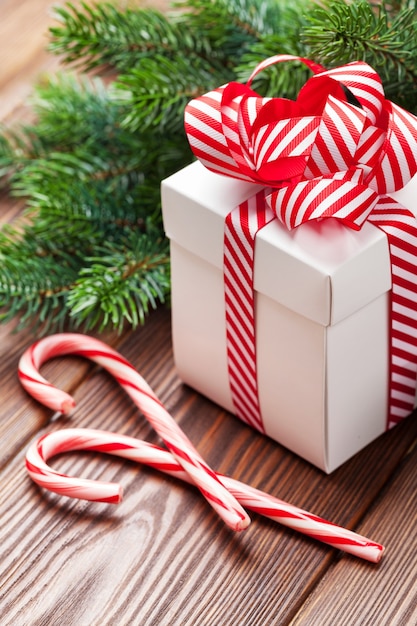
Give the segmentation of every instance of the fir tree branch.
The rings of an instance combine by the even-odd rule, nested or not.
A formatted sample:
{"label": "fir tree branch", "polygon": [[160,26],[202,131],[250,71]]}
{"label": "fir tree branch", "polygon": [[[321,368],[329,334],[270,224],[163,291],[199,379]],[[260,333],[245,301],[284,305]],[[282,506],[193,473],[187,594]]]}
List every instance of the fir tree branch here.
{"label": "fir tree branch", "polygon": [[140,65],[131,70],[128,74],[120,76],[115,85],[114,94],[115,99],[128,111],[123,121],[123,126],[133,132],[140,130],[158,129],[161,134],[180,134],[181,140],[186,142],[183,127],[183,118],[185,105],[193,98],[219,86],[234,77],[225,68],[216,66],[196,56],[186,57],[180,54],[174,58],[168,59],[157,55],[153,58],[143,59]]}
{"label": "fir tree branch", "polygon": [[2,242],[0,254],[0,295],[1,321],[18,320],[17,331],[26,326],[38,332],[48,332],[62,328],[68,316],[66,302],[68,287],[76,279],[79,266],[82,262],[81,258],[64,252],[60,256],[55,249],[53,254],[49,255],[40,247],[37,238],[23,237],[20,232],[15,234],[14,243],[7,245]]}
{"label": "fir tree branch", "polygon": [[45,78],[35,87],[31,98],[31,102],[36,119],[36,126],[33,130],[33,134],[46,149],[57,148],[68,150],[86,143],[102,144],[106,145],[111,143],[122,152],[125,142],[132,142],[130,134],[122,133],[118,124],[122,113],[109,96],[107,85],[98,77],[93,78],[67,71]]}
{"label": "fir tree branch", "polygon": [[[29,129],[25,127],[1,144],[8,158],[15,151],[20,153],[19,164],[15,157],[13,174],[10,183],[12,192],[27,199],[27,209],[24,220],[12,227],[5,227],[0,235],[0,257],[5,260],[0,272],[0,304],[3,322],[15,317],[21,321],[19,327],[30,326],[39,333],[53,331],[65,324],[94,326],[101,319],[120,328],[127,319],[132,324],[143,321],[146,312],[167,292],[167,262],[166,243],[161,244],[162,231],[159,190],[160,179],[178,167],[185,153],[191,158],[185,142],[163,142],[155,135],[134,134],[121,128],[118,117],[120,109],[106,96],[97,100],[95,90],[73,79],[48,85],[53,92],[51,109],[44,91],[37,102],[38,124]],[[106,290],[101,291],[94,307],[80,307],[82,289],[93,271],[95,284],[99,257],[103,250],[103,242],[110,241],[114,250],[129,258],[130,251],[124,250],[128,239],[130,250],[134,249],[133,241],[140,240],[141,246],[135,259],[138,270],[134,280],[130,259],[120,276],[137,294],[129,301],[120,279],[114,283],[124,297],[110,315],[109,302],[114,306],[114,296],[109,300]],[[85,104],[86,115],[77,120],[79,103]],[[162,255],[159,270],[148,263],[149,258],[158,259]],[[132,302],[137,308],[135,313],[132,309]]]}
{"label": "fir tree branch", "polygon": [[279,3],[260,0],[181,0],[174,5],[184,10],[178,19],[182,21],[193,31],[197,32],[208,41],[213,53],[217,55],[221,54],[231,67],[237,64],[243,52],[263,35],[267,33],[272,34],[278,22],[280,11]]}
{"label": "fir tree branch", "polygon": [[95,328],[102,330],[109,326],[121,331],[127,323],[134,327],[143,323],[150,308],[155,308],[158,302],[163,302],[169,291],[169,250],[166,242],[159,240],[159,246],[151,245],[148,238],[143,236],[132,238],[124,245],[124,252],[112,249],[108,246],[103,248],[99,257],[89,258],[90,265],[82,270],[68,297],[70,316],[75,319],[77,324],[82,323],[87,330]]}
{"label": "fir tree branch", "polygon": [[304,45],[310,48],[312,56],[324,65],[330,67],[356,60],[363,60],[369,63],[380,75],[383,80],[387,96],[414,112],[417,105],[417,30],[415,19],[415,9],[402,8],[392,18],[384,5],[373,6],[364,0],[348,3],[343,0],[332,0],[323,8],[318,8],[309,15],[308,24],[303,33],[302,39]]}
{"label": "fir tree branch", "polygon": [[181,50],[186,54],[188,50],[207,56],[210,52],[205,46],[204,38],[193,36],[193,32],[183,22],[172,20],[157,10],[140,8],[122,10],[109,3],[102,3],[92,6],[82,2],[81,9],[68,2],[64,7],[58,7],[54,10],[61,26],[50,28],[51,40],[48,48],[53,53],[63,55],[65,63],[75,63],[77,67],[87,70],[99,67],[110,67],[120,71],[129,70],[144,58],[153,57],[156,53],[170,58]]}
{"label": "fir tree branch", "polygon": [[129,228],[118,229],[118,237],[103,245],[102,232],[89,228],[91,224],[76,220],[71,232],[67,232],[68,222],[55,220],[53,232],[50,219],[38,219],[35,224],[26,226],[21,233],[16,227],[2,232],[0,242],[0,293],[1,321],[19,320],[18,328],[31,327],[39,334],[59,330],[65,325],[70,328],[82,326],[87,329],[111,327],[122,330],[126,323],[135,326],[143,322],[147,313],[166,297],[169,292],[169,254],[167,241],[162,239],[158,228],[148,228],[145,232]]}
{"label": "fir tree branch", "polygon": [[[279,54],[289,54],[303,56],[308,56],[306,50],[301,41],[301,34],[306,25],[305,10],[305,2],[296,0],[290,3],[283,0],[276,4],[277,14],[273,32],[262,34],[257,41],[252,44],[242,56],[240,64],[236,68],[237,81],[246,82],[255,67],[266,58]],[[303,63],[291,63],[289,72],[287,64],[277,64],[265,70],[254,79],[252,86],[255,91],[264,95],[274,97],[284,97],[295,99],[300,89],[311,74]]]}

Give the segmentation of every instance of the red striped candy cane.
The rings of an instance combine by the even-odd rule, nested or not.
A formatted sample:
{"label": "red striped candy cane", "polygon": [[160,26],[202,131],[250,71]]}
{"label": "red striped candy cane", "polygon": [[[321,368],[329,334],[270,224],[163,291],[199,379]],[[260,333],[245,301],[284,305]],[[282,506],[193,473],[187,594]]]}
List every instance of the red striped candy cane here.
{"label": "red striped candy cane", "polygon": [[[26,462],[28,473],[39,486],[64,496],[95,501],[117,503],[122,499],[122,487],[116,483],[71,477],[58,472],[47,464],[48,459],[57,454],[78,450],[102,452],[141,463],[192,484],[190,476],[169,452],[147,442],[115,433],[90,429],[63,429],[56,432],[46,434],[31,445],[27,453]],[[259,514],[321,542],[374,563],[380,561],[384,550],[383,546],[351,531],[333,524],[319,517],[227,476],[216,474],[219,480],[230,493],[245,507]]]}
{"label": "red striped candy cane", "polygon": [[173,456],[187,473],[209,503],[226,523],[234,530],[244,530],[250,522],[249,517],[239,503],[220,482],[215,473],[206,463],[145,381],[129,362],[117,352],[101,341],[85,335],[73,333],[63,333],[44,338],[32,345],[22,356],[19,363],[18,373],[21,384],[34,398],[55,411],[67,414],[75,404],[73,398],[63,391],[56,389],[39,373],[39,369],[46,360],[54,357],[71,354],[85,357],[100,365],[109,372],[126,391],[164,442]]}

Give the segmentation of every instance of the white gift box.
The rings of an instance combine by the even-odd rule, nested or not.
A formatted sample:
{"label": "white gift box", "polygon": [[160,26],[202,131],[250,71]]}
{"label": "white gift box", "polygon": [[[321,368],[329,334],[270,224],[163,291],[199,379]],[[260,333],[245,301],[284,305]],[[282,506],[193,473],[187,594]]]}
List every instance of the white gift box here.
{"label": "white gift box", "polygon": [[[353,231],[332,218],[304,224],[290,232],[275,219],[258,233],[256,240],[254,276],[258,383],[260,406],[266,434],[327,473],[332,471],[385,431],[387,426],[389,350],[389,291],[391,287],[391,272],[387,239],[382,230],[367,222],[360,231]],[[260,186],[212,173],[196,161],[162,182],[162,204],[164,227],[171,244],[173,350],[177,371],[183,381],[229,411],[234,412],[229,384],[226,351],[225,308],[223,286],[223,237],[225,216],[235,207],[258,191]],[[414,196],[407,187],[395,196],[412,209],[406,199]]]}

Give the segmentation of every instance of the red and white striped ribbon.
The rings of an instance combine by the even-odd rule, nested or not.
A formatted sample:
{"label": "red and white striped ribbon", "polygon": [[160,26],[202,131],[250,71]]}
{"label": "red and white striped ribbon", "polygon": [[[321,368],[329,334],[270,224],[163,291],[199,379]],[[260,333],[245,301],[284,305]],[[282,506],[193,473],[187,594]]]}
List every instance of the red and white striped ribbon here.
{"label": "red and white striped ribbon", "polygon": [[224,257],[224,287],[225,291],[227,351],[231,393],[236,411],[241,419],[253,427],[263,431],[258,393],[256,365],[256,346],[254,308],[254,261],[256,233],[275,217],[271,210],[266,204],[264,192],[259,192],[228,214],[225,222]]}
{"label": "red and white striped ribbon", "polygon": [[[417,171],[417,118],[385,99],[382,83],[376,72],[364,62],[357,62],[327,71],[310,60],[288,55],[277,55],[262,62],[251,75],[247,85],[232,82],[190,102],[185,111],[185,128],[193,152],[207,168],[217,173],[264,185],[265,190],[233,210],[226,220],[224,254],[226,322],[230,388],[236,412],[242,419],[263,431],[256,376],[256,344],[254,319],[253,268],[256,232],[276,216],[289,230],[308,220],[335,217],[353,229],[359,229],[367,219],[383,230],[388,239],[392,266],[391,315],[391,353],[388,426],[393,425],[412,411],[414,405],[417,365],[417,265],[414,260],[417,249],[417,222],[414,215],[388,195],[405,186]],[[312,70],[313,76],[303,87],[296,102],[280,98],[263,98],[250,88],[253,78],[265,68],[284,61],[301,61]]]}
{"label": "red and white striped ribbon", "polygon": [[416,388],[417,366],[417,280],[417,236],[416,219],[412,213],[398,205],[387,196],[379,202],[376,208],[368,219],[387,234],[390,252],[392,281],[391,298],[391,330],[390,337],[391,347],[388,428],[394,426],[402,419],[408,416],[414,407]]}

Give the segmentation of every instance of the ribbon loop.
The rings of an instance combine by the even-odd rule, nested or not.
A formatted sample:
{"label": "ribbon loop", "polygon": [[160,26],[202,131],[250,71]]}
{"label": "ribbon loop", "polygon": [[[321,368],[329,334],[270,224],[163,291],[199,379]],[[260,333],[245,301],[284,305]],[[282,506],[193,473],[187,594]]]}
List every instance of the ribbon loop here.
{"label": "ribbon loop", "polygon": [[304,181],[274,191],[267,196],[267,202],[280,221],[290,230],[307,221],[332,217],[339,219],[347,226],[358,231],[378,202],[379,195],[367,186],[360,183],[350,175],[338,179],[331,177]]}
{"label": "ribbon loop", "polygon": [[343,85],[354,97],[362,107],[373,124],[378,124],[382,112],[384,107],[385,97],[381,79],[372,67],[361,61],[356,61],[343,66],[334,68],[315,75],[311,81],[301,90],[301,94],[307,86],[312,90],[317,89],[316,84],[324,78],[329,78],[338,84]]}
{"label": "ribbon loop", "polygon": [[313,178],[319,176],[326,175],[347,170],[355,165],[355,159],[360,138],[366,122],[366,115],[359,109],[349,104],[337,100],[333,96],[329,96],[323,111],[315,141],[311,149],[304,174],[304,178]]}
{"label": "ribbon loop", "polygon": [[251,74],[247,82],[248,85],[250,85],[252,81],[260,72],[277,63],[292,61],[298,61],[303,63],[315,74],[317,74],[325,71],[324,67],[308,59],[296,55],[282,54],[278,54],[280,55],[275,55],[266,59],[259,64],[258,65]]}

